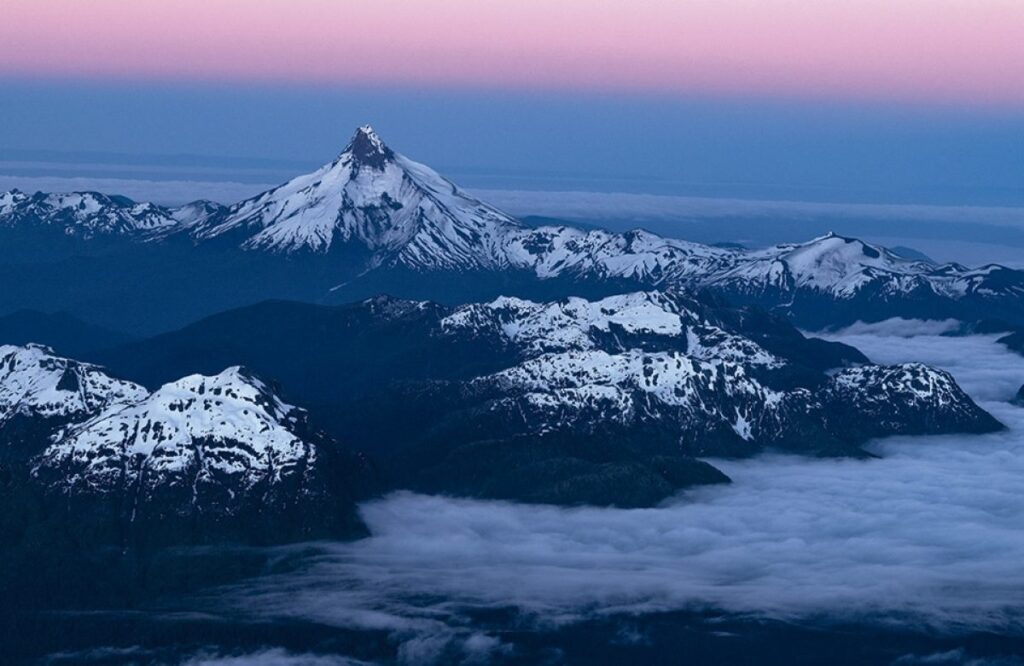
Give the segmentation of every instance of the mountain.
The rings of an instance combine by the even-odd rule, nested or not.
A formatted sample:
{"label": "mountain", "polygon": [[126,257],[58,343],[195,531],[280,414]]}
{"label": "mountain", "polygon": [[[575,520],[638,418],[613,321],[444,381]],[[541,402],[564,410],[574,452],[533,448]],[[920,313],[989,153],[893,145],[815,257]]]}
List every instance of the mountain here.
{"label": "mountain", "polygon": [[9,228],[27,226],[51,230],[61,234],[87,239],[107,235],[127,235],[142,236],[175,227],[177,223],[165,208],[149,203],[137,203],[125,197],[94,192],[76,192],[64,194],[28,193],[15,190],[0,194],[0,226]]}
{"label": "mountain", "polygon": [[[183,371],[210,372],[225,365],[242,364],[283,382],[291,395],[305,404],[316,402],[318,394],[357,395],[383,382],[431,379],[465,380],[500,370],[547,351],[679,350],[699,354],[702,344],[713,354],[757,364],[769,354],[786,359],[790,373],[816,377],[826,369],[869,361],[854,348],[803,336],[782,318],[755,309],[730,307],[709,294],[674,291],[630,293],[592,301],[576,297],[541,304],[505,296],[490,303],[454,307],[382,296],[343,306],[321,306],[275,301],[221,313],[174,332],[160,335],[90,357],[150,387],[162,384]],[[668,322],[663,328],[651,327],[658,321]]]}
{"label": "mountain", "polygon": [[363,461],[308,425],[305,412],[282,401],[267,384],[237,366],[213,376],[192,375],[170,383],[150,393],[138,385],[112,378],[96,366],[65,359],[40,346],[16,347],[0,347],[0,427],[5,445],[0,465],[24,492],[10,501],[44,506],[48,522],[80,543],[140,548],[217,542],[272,543],[319,538],[347,538],[366,534],[354,503],[370,485],[371,476]]}
{"label": "mountain", "polygon": [[500,244],[509,231],[520,227],[513,219],[473,198],[435,172],[390,150],[368,125],[358,129],[345,151],[335,160],[316,171],[229,208],[221,216],[212,216],[188,230],[194,238],[202,240],[228,235],[239,235],[244,249],[282,253],[309,252],[327,253],[341,246],[358,246],[367,252],[369,267],[391,262],[415,268],[453,270],[503,268]]}
{"label": "mountain", "polygon": [[62,354],[71,357],[83,357],[101,349],[124,345],[131,340],[131,336],[115,331],[86,323],[66,313],[45,313],[32,310],[20,310],[0,317],[0,344],[19,345],[37,343],[56,350]]}
{"label": "mountain", "polygon": [[984,414],[960,388],[950,374],[915,362],[891,366],[864,366],[844,369],[831,377],[824,394],[825,418],[850,436],[857,438],[880,437],[895,433],[912,434],[947,432],[979,433],[1001,429],[993,418]]}
{"label": "mountain", "polygon": [[741,261],[704,279],[704,283],[730,298],[783,311],[807,327],[839,326],[859,320],[876,321],[894,317],[932,319],[954,318],[964,320],[979,319],[995,309],[1008,319],[1018,321],[1024,313],[1024,272],[996,265],[972,269],[956,264],[935,265],[930,262],[904,258],[884,248],[853,239],[829,234],[806,243],[786,245],[745,253]]}
{"label": "mountain", "polygon": [[784,319],[755,309],[730,307],[712,295],[673,291],[629,293],[596,300],[573,298],[543,303],[510,298],[456,307],[382,297],[336,308],[275,301],[217,315],[181,330],[126,346],[101,358],[123,375],[153,385],[174,372],[242,363],[276,380],[336,436],[373,455],[393,486],[431,492],[565,504],[651,505],[685,487],[727,479],[696,456],[747,456],[772,448],[814,455],[863,456],[860,444],[879,435],[988,431],[1002,426],[970,400],[946,373],[918,366],[874,366],[854,348],[804,337]]}
{"label": "mountain", "polygon": [[33,476],[51,493],[69,503],[75,516],[115,518],[114,529],[125,530],[148,545],[236,540],[253,544],[365,535],[366,531],[354,508],[359,486],[360,462],[308,428],[304,412],[280,400],[267,385],[240,367],[234,367],[214,376],[193,375],[165,385],[135,404],[105,410],[87,422],[65,429],[34,463]]}
{"label": "mountain", "polygon": [[61,195],[10,193],[0,196],[0,280],[18,287],[0,294],[0,311],[27,308],[62,310],[115,329],[147,333],[174,328],[217,311],[274,298],[323,303],[349,302],[381,293],[452,304],[486,300],[502,295],[544,300],[572,295],[598,297],[630,291],[679,287],[713,289],[739,304],[754,304],[786,314],[806,328],[819,328],[894,317],[982,319],[995,309],[1007,320],[1024,326],[1024,272],[995,265],[974,268],[915,259],[861,241],[831,234],[802,243],[757,250],[692,243],[637,230],[622,233],[560,225],[529,226],[478,200],[431,169],[394,152],[370,127],[361,127],[338,158],[315,171],[229,207],[202,200],[174,209],[93,193]]}
{"label": "mountain", "polygon": [[21,462],[39,453],[54,434],[67,424],[83,421],[107,408],[117,408],[140,399],[146,395],[146,390],[137,384],[112,378],[97,366],[57,356],[50,348],[31,344],[26,346],[0,345],[0,466],[6,462]]}

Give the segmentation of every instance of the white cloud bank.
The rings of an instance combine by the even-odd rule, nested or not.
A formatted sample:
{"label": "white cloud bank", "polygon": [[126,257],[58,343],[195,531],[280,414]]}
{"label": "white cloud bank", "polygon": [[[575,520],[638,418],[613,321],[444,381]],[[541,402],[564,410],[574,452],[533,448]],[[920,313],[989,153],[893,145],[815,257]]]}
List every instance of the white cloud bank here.
{"label": "white cloud bank", "polygon": [[743,461],[716,461],[736,483],[694,492],[663,507],[648,510],[570,509],[439,498],[402,493],[365,505],[364,514],[375,536],[355,544],[324,545],[296,572],[264,578],[214,598],[234,611],[278,618],[294,617],[335,625],[394,630],[426,659],[456,639],[485,652],[503,648],[495,638],[477,633],[458,619],[468,609],[516,606],[543,623],[557,623],[600,614],[707,608],[792,620],[811,617],[899,624],[950,631],[982,629],[1020,634],[1024,626],[1024,410],[1007,403],[1024,379],[1024,360],[996,344],[993,337],[942,338],[942,325],[904,321],[857,327],[831,336],[857,345],[876,361],[918,360],[948,368],[977,400],[1011,428],[993,435],[893,438],[873,444],[881,459],[862,461],[769,456]]}

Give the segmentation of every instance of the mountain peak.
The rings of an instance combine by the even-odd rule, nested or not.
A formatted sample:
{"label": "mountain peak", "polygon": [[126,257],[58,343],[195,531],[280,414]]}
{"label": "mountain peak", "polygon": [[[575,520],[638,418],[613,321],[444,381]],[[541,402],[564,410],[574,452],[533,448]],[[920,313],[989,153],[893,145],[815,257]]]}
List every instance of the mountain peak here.
{"label": "mountain peak", "polygon": [[365,166],[379,170],[383,170],[385,164],[394,158],[394,153],[380,138],[370,125],[363,125],[356,130],[344,153],[351,155],[353,163],[358,166]]}
{"label": "mountain peak", "polygon": [[0,426],[16,415],[30,415],[41,418],[83,418],[88,417],[113,404],[128,404],[144,397],[147,392],[140,386],[110,377],[99,367],[61,357],[45,345],[29,344],[24,346],[0,345]]}

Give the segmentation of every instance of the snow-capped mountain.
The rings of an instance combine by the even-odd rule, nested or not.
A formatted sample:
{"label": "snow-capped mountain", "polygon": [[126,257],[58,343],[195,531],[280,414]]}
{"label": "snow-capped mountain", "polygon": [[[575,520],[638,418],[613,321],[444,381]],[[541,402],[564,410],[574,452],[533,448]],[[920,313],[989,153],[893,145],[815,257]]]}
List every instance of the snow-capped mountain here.
{"label": "snow-capped mountain", "polygon": [[[440,321],[441,336],[498,336],[517,350],[520,361],[510,368],[469,381],[465,392],[492,401],[491,394],[502,395],[486,407],[493,412],[506,407],[526,427],[543,431],[582,424],[588,431],[614,421],[627,426],[643,420],[664,421],[685,448],[693,453],[715,453],[715,434],[728,431],[758,449],[775,446],[814,449],[810,429],[817,429],[821,450],[837,451],[879,435],[985,430],[999,426],[958,387],[950,374],[921,365],[880,366],[863,363],[847,349],[837,349],[823,362],[814,343],[774,320],[741,323],[747,312],[724,307],[677,292],[637,292],[591,301],[577,297],[545,304],[510,298],[459,307]],[[796,364],[804,368],[851,365],[828,375],[793,374]],[[791,332],[796,345],[780,343]]]}
{"label": "snow-capped mountain", "polygon": [[724,428],[746,443],[757,441],[756,448],[771,445],[791,416],[786,412],[806,407],[810,401],[805,393],[793,394],[770,389],[749,375],[743,362],[698,359],[681,352],[646,352],[631,350],[616,354],[600,351],[578,351],[547,354],[491,376],[476,380],[473,387],[486,395],[493,391],[504,395],[487,408],[521,415],[522,426],[541,432],[557,427],[583,428],[589,431],[608,421],[627,427],[642,419],[660,421],[678,437],[677,444],[689,452],[699,454],[736,453],[740,442],[727,442],[723,451],[720,436]]}
{"label": "snow-capped mountain", "polygon": [[641,230],[637,230],[619,234],[600,230],[585,231],[565,226],[518,230],[508,236],[505,247],[510,265],[529,271],[538,279],[568,278],[600,281],[616,280],[654,287],[693,284],[734,264],[741,255],[737,251],[666,238]]}
{"label": "snow-capped mountain", "polygon": [[[663,237],[640,230],[623,233],[558,226],[530,228],[472,196],[429,168],[394,151],[369,127],[359,128],[345,150],[330,164],[230,207],[202,200],[173,209],[92,193],[61,195],[9,193],[0,196],[0,229],[49,228],[76,238],[121,237],[144,242],[148,253],[158,252],[161,242],[185,239],[203,259],[176,254],[172,260],[122,261],[126,275],[115,281],[122,290],[146,290],[147,279],[139,280],[139,266],[163,265],[168,273],[180,268],[186,277],[161,281],[161,310],[146,319],[165,316],[172,302],[192,303],[197,275],[209,302],[233,307],[273,296],[342,303],[378,293],[463,303],[507,294],[544,299],[570,295],[605,295],[640,289],[683,287],[715,290],[736,301],[782,310],[808,328],[895,317],[983,319],[995,309],[1011,323],[1024,323],[1024,272],[995,265],[975,268],[908,259],[879,246],[831,234],[802,243],[755,250],[708,246]],[[86,274],[67,278],[76,291],[103,287],[117,266],[98,264],[81,267]],[[84,298],[65,299],[70,289],[55,288],[43,298],[52,309],[75,311]],[[27,281],[27,290],[58,280],[45,265]],[[243,261],[247,269],[224,275],[223,266]],[[28,306],[12,294],[18,308]],[[101,321],[116,329],[119,321]],[[147,303],[142,292],[134,300]],[[109,318],[128,316],[114,311]]]}
{"label": "snow-capped mountain", "polygon": [[[992,431],[1002,426],[968,397],[948,373],[918,365],[884,366],[860,364],[825,374],[819,369],[858,361],[850,349],[822,349],[783,323],[677,293],[651,292],[621,295],[593,301],[575,298],[547,304],[506,298],[458,308],[441,320],[439,335],[465,341],[497,337],[517,351],[517,360],[504,369],[459,382],[456,393],[446,402],[449,412],[426,429],[423,446],[431,458],[411,481],[426,490],[453,489],[437,480],[451,477],[458,491],[540,501],[582,501],[564,488],[549,486],[552,470],[579,465],[580,450],[609,468],[586,467],[576,488],[582,497],[628,504],[643,501],[627,492],[609,501],[617,464],[641,465],[628,473],[642,476],[643,463],[656,466],[671,458],[684,465],[696,456],[742,456],[773,449],[816,455],[865,455],[859,446],[871,438],[888,435]],[[716,481],[701,467],[674,471],[666,489]],[[504,466],[534,481],[527,490],[488,471],[495,466]],[[406,388],[403,396],[421,396],[426,387]]]}
{"label": "snow-capped mountain", "polygon": [[205,200],[198,200],[167,210],[170,216],[178,226],[166,228],[165,233],[170,234],[189,229],[200,228],[212,220],[218,219],[227,212],[228,207],[213,201]]}
{"label": "snow-capped mountain", "polygon": [[136,384],[112,378],[99,367],[58,356],[51,349],[38,345],[14,346],[0,346],[0,463],[5,459],[21,460],[40,453],[52,435],[65,425],[87,419],[107,408],[114,408],[135,402],[146,395],[145,389]]}
{"label": "snow-capped mountain", "polygon": [[825,454],[854,453],[856,445],[874,436],[952,432],[986,432],[1000,427],[994,420],[974,404],[947,373],[918,365],[872,366],[842,370],[814,389],[803,387],[780,390],[753,375],[743,363],[726,360],[700,360],[679,352],[648,353],[635,350],[618,354],[596,351],[548,354],[475,382],[472,387],[484,396],[499,395],[488,402],[490,412],[500,412],[541,434],[555,426],[577,428],[591,432],[613,422],[628,431],[650,425],[672,433],[678,446],[691,455],[741,455],[772,448]]}
{"label": "snow-capped mountain", "polygon": [[369,253],[371,265],[392,261],[420,269],[502,269],[500,244],[509,230],[518,228],[518,224],[506,215],[473,198],[429,168],[397,154],[387,147],[368,125],[358,129],[345,151],[335,160],[316,171],[231,207],[222,216],[214,216],[192,227],[190,233],[199,240],[230,234],[243,233],[242,248],[280,253],[307,251],[324,254],[339,246],[357,244]]}
{"label": "snow-capped mountain", "polygon": [[0,345],[0,424],[20,414],[27,414],[44,418],[57,418],[76,420],[92,415],[108,407],[134,402],[146,394],[145,389],[133,383],[112,378],[97,366],[60,357],[47,347],[31,344],[24,346]]}
{"label": "snow-capped mountain", "polygon": [[16,190],[0,193],[0,227],[19,227],[38,228],[56,231],[63,234],[87,239],[95,237],[124,235],[133,236],[167,231],[176,227],[178,223],[166,209],[150,203],[137,203],[125,197],[89,192],[77,192],[62,194],[51,194],[41,193],[29,194]]}
{"label": "snow-capped mountain", "polygon": [[[706,325],[689,326],[678,334],[687,341],[681,349],[666,345],[608,351],[591,344],[552,345],[563,350],[533,348],[538,353],[514,367],[471,381],[466,394],[485,401],[490,417],[499,412],[522,428],[538,433],[566,427],[593,433],[614,422],[626,432],[653,426],[669,434],[678,447],[691,455],[739,455],[770,448],[827,453],[855,454],[858,445],[872,437],[899,434],[929,434],[945,432],[983,432],[1000,427],[963,392],[948,373],[918,365],[850,367],[809,382],[806,375],[795,381],[786,370],[794,361],[772,355],[750,339]],[[515,332],[520,327],[510,322],[505,326]]]}
{"label": "snow-capped mountain", "polygon": [[892,433],[905,434],[952,431],[965,432],[981,432],[995,428],[995,419],[980,417],[981,411],[956,383],[951,374],[917,363],[908,363],[892,366],[863,366],[844,369],[831,377],[824,395],[825,417],[837,428],[857,432],[858,436],[877,437]]}
{"label": "snow-capped mountain", "polygon": [[859,446],[874,436],[991,430],[1000,425],[960,390],[948,375],[924,367],[876,367],[853,348],[803,336],[784,319],[754,309],[729,307],[711,296],[670,291],[629,293],[593,300],[572,298],[542,303],[507,297],[488,302],[454,307],[380,297],[347,306],[328,307],[276,302],[233,311],[130,347],[105,361],[127,376],[151,383],[175,371],[240,362],[276,379],[337,436],[383,455],[395,486],[427,491],[562,503],[651,504],[685,486],[724,480],[693,456],[750,455],[770,448],[822,455],[865,455]]}
{"label": "snow-capped mountain", "polygon": [[297,252],[326,253],[355,245],[369,256],[363,269],[396,266],[424,272],[523,270],[541,279],[564,276],[632,279],[653,284],[679,282],[730,263],[733,252],[664,238],[640,230],[624,234],[559,227],[527,228],[513,218],[476,199],[428,167],[411,160],[389,148],[369,126],[360,127],[340,157],[317,170],[222,211],[205,205],[198,213],[195,204],[177,215],[186,222],[189,234],[200,241],[226,236],[238,239],[242,248],[285,255]]}
{"label": "snow-capped mountain", "polygon": [[166,541],[152,530],[185,532],[169,541],[201,542],[244,533],[253,541],[274,541],[360,534],[364,531],[354,507],[359,464],[307,428],[305,412],[281,401],[263,381],[235,366],[215,376],[192,375],[162,387],[135,404],[111,407],[84,423],[66,428],[34,463],[32,475],[52,493],[72,502],[108,502],[112,497],[123,510],[119,518],[148,541]]}
{"label": "snow-capped mountain", "polygon": [[[235,477],[245,492],[264,482],[270,487],[287,476],[312,471],[316,461],[316,449],[294,433],[302,412],[278,399],[263,382],[235,367],[211,377],[192,375],[164,386],[132,405],[117,404],[84,423],[67,428],[41,457],[40,467],[67,466],[76,470],[67,485],[70,493],[77,489],[108,492],[142,484],[147,492],[164,483],[178,483],[195,488],[195,483],[213,483],[221,477]],[[168,477],[180,477],[177,481],[168,481]]]}
{"label": "snow-capped mountain", "polygon": [[1024,272],[996,265],[972,269],[956,264],[936,265],[930,262],[906,259],[884,248],[855,239],[829,234],[806,243],[782,245],[762,250],[742,253],[739,262],[700,278],[699,284],[722,292],[733,299],[781,309],[791,313],[804,323],[812,326],[839,325],[859,320],[876,320],[899,316],[905,317],[978,319],[994,308],[1001,308],[1010,319],[1020,317],[1024,294]]}
{"label": "snow-capped mountain", "polygon": [[536,303],[522,299],[503,297],[487,304],[472,304],[459,308],[441,321],[442,330],[449,335],[495,335],[517,349],[526,359],[548,353],[574,351],[620,351],[630,349],[671,349],[685,352],[689,357],[699,359],[733,359],[747,364],[775,367],[783,362],[748,338],[723,330],[709,315],[707,306],[678,292],[635,292],[592,301],[576,297],[548,303]]}
{"label": "snow-capped mountain", "polygon": [[361,534],[365,531],[356,514],[354,502],[360,488],[363,463],[308,427],[305,412],[282,401],[264,382],[237,366],[211,377],[195,375],[167,384],[151,394],[139,385],[112,378],[98,367],[58,357],[44,347],[0,347],[0,432],[4,445],[0,467],[22,473],[71,519],[138,542],[194,543],[229,538],[260,542]]}
{"label": "snow-capped mountain", "polygon": [[708,281],[754,292],[773,289],[786,292],[805,289],[828,293],[838,298],[849,298],[881,279],[891,293],[907,293],[925,286],[928,280],[925,276],[933,270],[934,265],[926,262],[904,259],[883,248],[872,246],[861,241],[830,234],[802,244],[783,245],[748,253],[738,265],[711,277]]}

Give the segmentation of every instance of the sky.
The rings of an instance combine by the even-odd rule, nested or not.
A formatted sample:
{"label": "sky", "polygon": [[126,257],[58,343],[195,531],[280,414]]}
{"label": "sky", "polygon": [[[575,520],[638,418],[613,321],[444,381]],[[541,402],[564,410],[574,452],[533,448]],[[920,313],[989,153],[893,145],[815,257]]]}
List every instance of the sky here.
{"label": "sky", "polygon": [[356,125],[372,123],[395,148],[475,188],[612,191],[703,196],[875,203],[1024,205],[1024,4],[1016,0],[567,0],[344,0],[6,0],[0,33],[0,175],[78,175],[273,182],[334,157]]}
{"label": "sky", "polygon": [[1024,6],[1015,0],[586,0],[500,2],[496,0],[126,0],[7,0],[0,32],[0,61],[7,73],[223,81],[228,80],[477,86],[505,88],[792,94],[828,97],[974,103],[1020,107],[1024,103],[1022,46]]}

